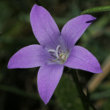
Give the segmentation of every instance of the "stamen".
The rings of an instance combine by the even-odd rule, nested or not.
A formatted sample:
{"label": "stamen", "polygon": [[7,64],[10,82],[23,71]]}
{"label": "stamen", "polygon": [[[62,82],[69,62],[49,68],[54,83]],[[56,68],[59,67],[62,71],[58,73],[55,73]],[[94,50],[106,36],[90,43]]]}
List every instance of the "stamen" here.
{"label": "stamen", "polygon": [[56,50],[52,49],[49,49],[48,51],[51,55],[52,57],[56,58]]}
{"label": "stamen", "polygon": [[56,53],[56,50],[53,49],[49,49],[48,52]]}
{"label": "stamen", "polygon": [[56,56],[59,60],[59,53],[60,45],[58,45],[56,49]]}
{"label": "stamen", "polygon": [[52,54],[50,55],[54,57],[55,58],[50,61],[54,62],[61,63],[61,64],[65,62],[68,56],[68,52],[65,52],[62,50],[60,45],[59,44],[56,48],[56,50],[52,49],[49,49],[48,52]]}

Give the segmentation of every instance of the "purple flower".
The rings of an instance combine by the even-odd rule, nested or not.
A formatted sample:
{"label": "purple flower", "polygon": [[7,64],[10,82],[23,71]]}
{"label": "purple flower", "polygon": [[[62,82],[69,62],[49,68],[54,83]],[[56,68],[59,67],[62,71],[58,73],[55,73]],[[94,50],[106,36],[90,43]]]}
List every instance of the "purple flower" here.
{"label": "purple flower", "polygon": [[89,51],[84,48],[80,46],[75,46],[75,44],[79,39],[84,32],[92,22],[96,19],[92,16],[87,14],[78,16],[78,17],[72,19],[65,24],[61,32],[59,30],[55,22],[47,10],[40,6],[36,5],[34,5],[31,11],[30,16],[30,20],[33,32],[37,40],[38,40],[41,45],[36,44],[25,47],[20,50],[15,54],[12,56],[8,64],[8,68],[12,69],[17,68],[27,68],[38,67],[40,66],[38,73],[37,81],[39,94],[45,104],[47,104],[52,96],[59,81],[62,75],[64,67],[65,66],[75,69],[79,69],[95,73],[101,73],[102,71],[100,65],[97,60]]}

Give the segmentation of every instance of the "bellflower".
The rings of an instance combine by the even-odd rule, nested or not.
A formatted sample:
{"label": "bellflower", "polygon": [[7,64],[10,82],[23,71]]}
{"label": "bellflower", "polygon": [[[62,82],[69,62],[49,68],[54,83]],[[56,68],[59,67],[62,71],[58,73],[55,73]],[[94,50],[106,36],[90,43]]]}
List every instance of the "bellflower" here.
{"label": "bellflower", "polygon": [[72,19],[65,24],[63,28],[60,32],[55,22],[47,10],[41,6],[39,6],[35,4],[32,9],[30,15],[30,20],[33,32],[37,40],[39,41],[40,45],[35,44],[27,46],[23,48],[13,55],[9,61],[8,66],[9,69],[21,68],[25,68],[40,67],[39,72],[38,70],[37,82],[39,94],[44,103],[47,104],[52,96],[59,81],[61,77],[63,72],[64,66],[69,67],[75,69],[79,69],[95,73],[101,73],[102,71],[100,65],[97,60],[89,51],[84,48],[80,46],[76,46],[75,44],[79,39],[84,32],[88,27],[96,18],[92,16],[87,14],[78,16],[78,17]]}

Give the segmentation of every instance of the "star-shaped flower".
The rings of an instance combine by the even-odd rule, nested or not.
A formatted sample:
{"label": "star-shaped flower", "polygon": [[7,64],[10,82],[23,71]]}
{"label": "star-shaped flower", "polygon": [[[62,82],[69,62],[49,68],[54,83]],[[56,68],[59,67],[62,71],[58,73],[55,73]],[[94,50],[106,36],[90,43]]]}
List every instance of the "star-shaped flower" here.
{"label": "star-shaped flower", "polygon": [[100,65],[97,60],[89,51],[84,48],[80,46],[76,46],[75,44],[79,39],[84,32],[92,22],[96,19],[92,16],[87,14],[78,16],[78,17],[72,19],[65,24],[63,28],[60,32],[55,22],[47,10],[42,7],[35,4],[32,9],[30,15],[30,20],[33,32],[37,40],[39,41],[40,45],[34,44],[23,48],[13,55],[9,61],[8,66],[8,68],[12,69],[19,68],[28,68],[37,67],[41,66],[38,72],[37,82],[39,94],[44,103],[47,104],[52,96],[59,81],[61,77],[63,72],[64,66],[69,67],[75,69],[79,69],[95,73],[101,73],[102,71]]}

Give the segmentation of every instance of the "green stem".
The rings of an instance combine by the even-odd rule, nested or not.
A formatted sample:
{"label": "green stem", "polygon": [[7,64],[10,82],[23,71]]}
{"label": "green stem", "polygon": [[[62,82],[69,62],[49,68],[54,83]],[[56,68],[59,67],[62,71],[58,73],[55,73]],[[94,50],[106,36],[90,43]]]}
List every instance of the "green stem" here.
{"label": "green stem", "polygon": [[80,96],[80,98],[82,102],[84,109],[85,110],[89,110],[89,106],[94,110],[96,110],[94,106],[90,103],[90,101],[86,95],[84,93],[81,86],[80,82],[79,82],[77,74],[78,74],[78,73],[77,69],[75,74],[74,72],[72,75],[72,77],[75,83]]}
{"label": "green stem", "polygon": [[81,14],[86,14],[93,13],[97,13],[101,12],[110,11],[110,6],[100,6],[92,8],[91,8],[83,11]]}

